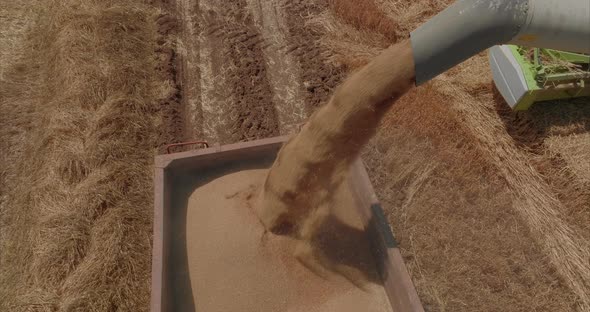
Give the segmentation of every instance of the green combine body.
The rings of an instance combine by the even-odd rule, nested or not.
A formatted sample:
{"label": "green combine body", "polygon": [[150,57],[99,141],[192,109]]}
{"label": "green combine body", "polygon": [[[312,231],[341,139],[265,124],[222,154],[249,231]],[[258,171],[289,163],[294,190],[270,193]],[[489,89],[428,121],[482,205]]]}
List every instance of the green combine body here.
{"label": "green combine body", "polygon": [[550,49],[528,48],[512,45],[504,45],[491,48],[490,53],[490,61],[496,86],[507,102],[515,110],[527,110],[536,102],[590,96],[590,55],[560,51]]}

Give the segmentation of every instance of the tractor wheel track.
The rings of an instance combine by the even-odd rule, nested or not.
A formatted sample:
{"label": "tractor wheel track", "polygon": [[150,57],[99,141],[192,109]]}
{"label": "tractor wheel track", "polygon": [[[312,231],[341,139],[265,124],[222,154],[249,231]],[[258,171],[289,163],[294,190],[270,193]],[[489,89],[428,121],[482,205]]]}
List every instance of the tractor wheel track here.
{"label": "tractor wheel track", "polygon": [[296,131],[299,125],[319,106],[327,100],[332,90],[342,78],[342,70],[327,64],[325,52],[319,43],[320,37],[309,28],[304,20],[307,13],[320,9],[310,1],[262,0],[232,0],[224,1],[202,0],[177,0],[176,7],[182,29],[177,46],[179,57],[178,65],[181,78],[182,100],[184,104],[185,139],[204,139],[212,143],[225,144],[290,134]]}

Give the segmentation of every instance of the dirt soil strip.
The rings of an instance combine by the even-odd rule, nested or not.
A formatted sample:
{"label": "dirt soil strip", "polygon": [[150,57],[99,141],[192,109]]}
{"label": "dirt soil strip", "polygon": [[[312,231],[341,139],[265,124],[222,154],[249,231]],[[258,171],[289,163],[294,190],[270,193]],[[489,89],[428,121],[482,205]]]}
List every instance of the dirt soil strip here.
{"label": "dirt soil strip", "polygon": [[225,41],[230,47],[230,59],[235,69],[228,73],[229,79],[236,97],[236,101],[233,106],[232,117],[233,126],[231,136],[231,142],[245,141],[277,136],[279,135],[277,112],[274,105],[272,88],[269,82],[263,51],[264,38],[260,35],[260,30],[256,28],[251,14],[247,10],[246,0],[233,0],[226,2],[226,25],[227,37]]}
{"label": "dirt soil strip", "polygon": [[290,35],[288,39],[290,43],[287,50],[287,53],[294,56],[301,66],[301,75],[302,83],[305,88],[304,98],[309,115],[320,106],[327,102],[333,91],[343,79],[345,75],[345,67],[335,64],[329,64],[327,60],[332,52],[329,51],[321,45],[322,35],[309,22],[315,13],[322,12],[327,9],[327,3],[324,1],[310,0],[292,0],[284,8]]}
{"label": "dirt soil strip", "polygon": [[209,68],[208,61],[201,65],[200,60],[199,39],[201,39],[198,32],[199,25],[198,20],[198,8],[192,0],[178,0],[176,3],[176,13],[178,17],[181,30],[178,40],[177,49],[177,53],[181,56],[177,65],[177,69],[180,77],[179,82],[182,94],[182,102],[185,114],[184,119],[186,139],[210,139],[215,138],[214,129],[209,128],[207,132],[204,132],[203,119],[203,112],[201,102],[201,72],[205,69]]}
{"label": "dirt soil strip", "polygon": [[273,0],[269,1],[253,0],[248,0],[248,4],[253,15],[255,24],[260,30],[265,41],[263,52],[267,64],[268,74],[268,78],[274,91],[274,101],[279,120],[280,131],[282,135],[290,134],[297,130],[297,125],[303,122],[307,117],[305,107],[303,89],[299,64],[291,54],[286,54],[288,43],[287,38],[289,37],[286,13],[284,9],[288,1],[282,0]]}
{"label": "dirt soil strip", "polygon": [[201,108],[203,112],[202,126],[204,134],[207,140],[222,143],[229,143],[232,130],[232,121],[235,117],[231,115],[232,107],[236,101],[232,84],[229,80],[230,73],[235,69],[233,62],[229,61],[230,47],[227,41],[226,25],[229,21],[224,19],[228,18],[224,6],[220,5],[219,1],[202,0],[198,2],[199,16],[199,49],[200,53],[199,66],[201,73],[200,81],[201,85]]}
{"label": "dirt soil strip", "polygon": [[306,117],[328,99],[333,88],[342,80],[343,69],[324,62],[327,58],[326,50],[319,46],[320,35],[306,24],[311,12],[322,10],[326,4],[317,4],[310,0],[286,1],[237,0],[220,2],[209,0],[177,0],[177,6],[183,30],[177,47],[183,59],[181,63],[183,100],[185,104],[186,137],[222,144],[287,134],[295,130]]}
{"label": "dirt soil strip", "polygon": [[224,144],[279,135],[278,117],[273,100],[273,88],[270,84],[263,49],[265,42],[254,22],[245,0],[226,1],[222,2],[207,0],[181,0],[176,4],[182,18],[183,32],[179,47],[184,57],[184,69],[183,96],[187,107],[186,111],[190,138],[207,140],[211,143],[219,143]]}

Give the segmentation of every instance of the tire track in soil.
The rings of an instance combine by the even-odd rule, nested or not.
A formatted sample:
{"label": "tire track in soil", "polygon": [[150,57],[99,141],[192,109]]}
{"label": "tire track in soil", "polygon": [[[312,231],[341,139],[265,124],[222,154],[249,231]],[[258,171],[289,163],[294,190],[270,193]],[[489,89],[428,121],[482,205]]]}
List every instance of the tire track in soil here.
{"label": "tire track in soil", "polygon": [[177,7],[183,22],[183,34],[178,46],[184,57],[183,66],[183,96],[186,107],[187,136],[196,139],[204,139],[212,143],[224,144],[279,135],[277,113],[273,101],[273,92],[267,77],[267,69],[262,52],[264,40],[255,26],[251,14],[248,14],[246,0],[217,1],[209,0],[178,0]]}
{"label": "tire track in soil", "polygon": [[231,135],[233,131],[232,120],[236,117],[231,115],[232,106],[236,101],[233,92],[233,85],[228,81],[229,75],[234,69],[233,62],[228,61],[231,47],[226,44],[226,16],[225,8],[216,0],[199,0],[198,5],[198,26],[200,30],[198,37],[199,64],[201,93],[200,106],[202,110],[202,126],[204,138],[211,142],[223,144],[232,142]]}
{"label": "tire track in soil", "polygon": [[[158,35],[156,53],[158,57],[159,63],[157,67],[158,72],[162,75],[160,79],[169,81],[171,90],[167,95],[159,100],[160,115],[162,119],[162,123],[157,144],[159,153],[164,153],[167,144],[183,141],[185,136],[184,105],[181,91],[182,73],[178,71],[179,67],[177,65],[179,61],[178,53],[170,46],[170,38],[178,32],[178,22],[174,16],[168,13],[160,15],[156,21],[158,25]],[[171,9],[163,3],[159,5],[167,11]]]}
{"label": "tire track in soil", "polygon": [[177,47],[180,61],[178,66],[184,111],[185,139],[204,139],[210,142],[224,144],[292,133],[318,106],[327,101],[332,91],[343,78],[344,69],[326,63],[327,53],[319,44],[321,35],[305,23],[308,17],[325,9],[327,4],[318,4],[311,0],[288,1],[284,0],[232,0],[220,2],[212,0],[177,0],[176,4],[183,28]]}
{"label": "tire track in soil", "polygon": [[232,124],[230,142],[247,141],[279,135],[279,128],[278,115],[274,105],[272,88],[267,77],[267,70],[263,50],[264,39],[254,24],[253,16],[248,12],[246,0],[226,0],[224,8],[225,26],[227,35],[224,41],[229,48],[229,62],[233,69],[227,75],[229,84],[232,86],[235,98],[235,103],[232,107]]}
{"label": "tire track in soil", "polygon": [[280,134],[285,135],[296,132],[299,124],[307,119],[301,75],[299,64],[293,56],[287,53],[289,32],[286,13],[283,9],[289,1],[283,0],[248,0],[248,5],[256,26],[261,33],[265,41],[263,50],[268,72],[268,79],[274,92],[274,101],[279,120]]}
{"label": "tire track in soil", "polygon": [[179,18],[179,22],[182,26],[176,46],[179,56],[177,64],[177,68],[179,79],[179,84],[182,94],[182,98],[184,129],[184,140],[199,139],[205,139],[209,140],[213,138],[212,134],[208,133],[209,137],[204,133],[203,118],[203,111],[201,105],[201,78],[199,45],[198,38],[199,40],[198,4],[193,0],[175,0],[176,12]]}
{"label": "tire track in soil", "polygon": [[328,101],[333,91],[345,77],[345,70],[344,66],[339,66],[327,63],[328,53],[320,44],[323,35],[307,23],[308,19],[328,9],[328,4],[324,1],[310,0],[292,0],[284,7],[289,36],[287,40],[290,44],[287,49],[287,53],[291,55],[299,62],[301,70],[301,82],[305,89],[304,94],[304,98],[306,105],[307,113],[311,114],[319,107]]}

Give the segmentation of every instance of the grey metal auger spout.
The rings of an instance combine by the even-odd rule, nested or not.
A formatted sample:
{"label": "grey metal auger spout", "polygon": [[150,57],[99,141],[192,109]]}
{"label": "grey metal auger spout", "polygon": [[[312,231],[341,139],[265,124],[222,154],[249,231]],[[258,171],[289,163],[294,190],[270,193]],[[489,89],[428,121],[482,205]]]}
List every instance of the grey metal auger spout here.
{"label": "grey metal auger spout", "polygon": [[509,43],[526,46],[557,49],[590,54],[590,1],[586,0],[460,0],[411,33],[411,39],[416,70],[416,86],[426,82],[472,56],[494,45]]}

